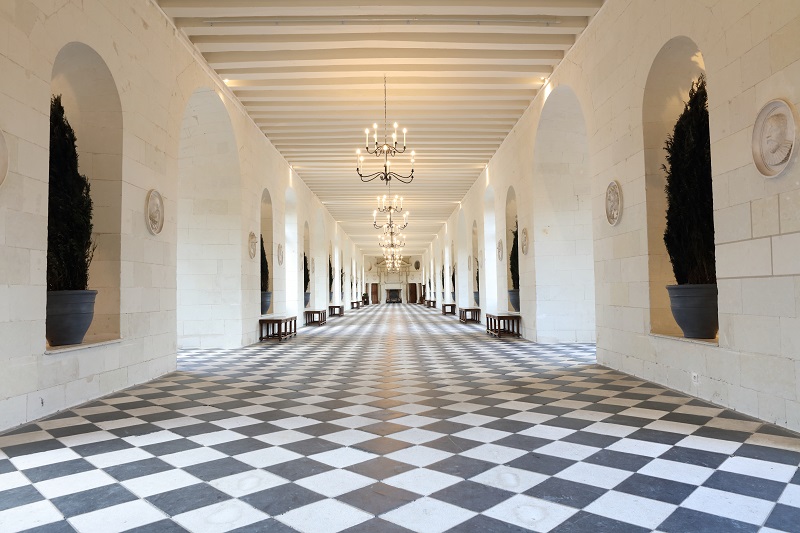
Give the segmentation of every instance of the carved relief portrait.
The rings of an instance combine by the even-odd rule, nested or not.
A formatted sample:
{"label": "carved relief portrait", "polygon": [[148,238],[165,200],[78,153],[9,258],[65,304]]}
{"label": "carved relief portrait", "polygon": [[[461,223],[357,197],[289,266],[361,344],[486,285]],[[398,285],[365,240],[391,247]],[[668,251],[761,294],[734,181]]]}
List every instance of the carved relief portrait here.
{"label": "carved relief portrait", "polygon": [[527,228],[523,228],[521,231],[521,238],[520,240],[521,244],[521,248],[523,255],[527,255],[528,250],[529,240]]}
{"label": "carved relief portrait", "polygon": [[153,235],[157,235],[162,231],[164,223],[164,206],[163,199],[159,192],[154,189],[148,192],[146,203],[145,216],[148,229]]}
{"label": "carved relief portrait", "polygon": [[499,238],[497,245],[497,257],[498,261],[502,261],[503,259],[504,248],[503,247],[503,240]]}
{"label": "carved relief portrait", "polygon": [[258,239],[255,234],[255,233],[251,231],[248,238],[248,252],[251,259],[256,257],[258,246]]}
{"label": "carved relief portrait", "polygon": [[613,181],[609,183],[606,192],[605,205],[605,209],[607,221],[610,225],[615,226],[619,222],[622,210],[622,202],[621,187],[617,181]]}
{"label": "carved relief portrait", "polygon": [[774,177],[781,173],[789,164],[793,151],[796,133],[794,115],[790,106],[782,100],[773,100],[765,105],[759,114],[754,125],[752,144],[754,163],[761,174],[767,177]]}
{"label": "carved relief portrait", "polygon": [[282,266],[284,261],[284,250],[283,245],[279,243],[277,247],[277,252],[278,264]]}

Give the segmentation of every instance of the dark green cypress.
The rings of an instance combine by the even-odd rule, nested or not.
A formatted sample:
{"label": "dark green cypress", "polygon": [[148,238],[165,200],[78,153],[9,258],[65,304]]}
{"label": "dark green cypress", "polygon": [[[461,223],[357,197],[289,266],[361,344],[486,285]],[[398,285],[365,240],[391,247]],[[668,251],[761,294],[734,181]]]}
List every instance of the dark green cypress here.
{"label": "dark green cypress", "polygon": [[519,290],[519,276],[518,253],[518,223],[515,219],[515,226],[513,230],[511,230],[512,236],[512,244],[509,256],[509,264],[512,281],[512,290]]}
{"label": "dark green cypress", "polygon": [[666,164],[661,167],[666,174],[665,190],[667,198],[666,227],[664,239],[677,284],[716,284],[713,209],[713,198],[709,122],[705,76],[701,75],[690,90],[688,99],[672,133],[665,142]]}
{"label": "dark green cypress", "polygon": [[75,133],[68,121],[59,95],[51,98],[48,213],[47,284],[47,291],[86,290],[88,286],[89,269],[95,248],[92,238],[92,203],[89,180],[79,172]]}
{"label": "dark green cypress", "polygon": [[263,236],[262,234],[260,239],[261,243],[261,291],[266,293],[269,289],[269,268],[264,243]]}

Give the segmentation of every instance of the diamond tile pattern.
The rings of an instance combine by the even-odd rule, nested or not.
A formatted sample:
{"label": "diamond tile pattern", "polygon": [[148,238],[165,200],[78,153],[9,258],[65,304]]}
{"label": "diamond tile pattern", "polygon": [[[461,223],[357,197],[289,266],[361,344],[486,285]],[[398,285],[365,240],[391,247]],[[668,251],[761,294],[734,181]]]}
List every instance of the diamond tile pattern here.
{"label": "diamond tile pattern", "polygon": [[260,344],[234,350],[193,350],[180,353],[178,372],[0,436],[0,531],[157,532],[287,532],[318,533],[571,532],[800,531],[800,438],[795,434],[598,365],[591,345],[545,345],[487,337],[481,328],[415,305],[382,305],[355,311],[320,328],[305,328],[291,342]]}

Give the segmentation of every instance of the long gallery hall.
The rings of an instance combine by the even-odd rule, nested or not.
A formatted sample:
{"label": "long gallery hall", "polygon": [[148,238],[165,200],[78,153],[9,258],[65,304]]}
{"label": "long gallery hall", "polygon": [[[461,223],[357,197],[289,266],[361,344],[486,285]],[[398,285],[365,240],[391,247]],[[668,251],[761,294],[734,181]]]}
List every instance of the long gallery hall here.
{"label": "long gallery hall", "polygon": [[0,0],[0,533],[800,533],[800,28],[800,0],[280,0]]}

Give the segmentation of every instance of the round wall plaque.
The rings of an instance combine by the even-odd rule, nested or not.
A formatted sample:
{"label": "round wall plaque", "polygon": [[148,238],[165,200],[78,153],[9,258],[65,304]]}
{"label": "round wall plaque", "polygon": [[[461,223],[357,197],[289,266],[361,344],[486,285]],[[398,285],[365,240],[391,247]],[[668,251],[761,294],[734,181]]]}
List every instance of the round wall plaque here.
{"label": "round wall plaque", "polygon": [[0,186],[3,183],[8,173],[9,167],[10,166],[9,155],[8,149],[4,134],[0,130]]}
{"label": "round wall plaque", "polygon": [[153,189],[148,192],[146,200],[145,215],[146,224],[149,230],[153,235],[157,235],[162,231],[164,223],[164,205],[163,198],[157,190]]}
{"label": "round wall plaque", "polygon": [[421,266],[419,261],[415,261],[414,266],[415,270],[419,271],[420,267]]}
{"label": "round wall plaque", "polygon": [[468,256],[467,265],[468,271],[471,271],[472,255]]}
{"label": "round wall plaque", "polygon": [[528,244],[529,244],[527,228],[523,228],[521,231],[521,240],[520,238],[522,254],[527,255],[528,249]]}
{"label": "round wall plaque", "polygon": [[312,256],[310,264],[310,272],[313,273],[315,272],[315,260]]}
{"label": "round wall plaque", "polygon": [[284,250],[282,244],[279,243],[277,247],[277,254],[278,264],[282,266],[284,261]]}
{"label": "round wall plaque", "polygon": [[258,244],[258,239],[255,234],[255,233],[251,231],[248,238],[248,250],[250,258],[252,259],[256,257]]}
{"label": "round wall plaque", "polygon": [[504,253],[503,243],[502,239],[499,239],[497,245],[497,257],[498,261],[502,261],[503,259],[503,251]]}
{"label": "round wall plaque", "polygon": [[777,177],[789,164],[792,158],[796,137],[796,130],[794,114],[790,105],[783,100],[777,99],[769,102],[763,107],[758,115],[753,129],[752,146],[753,159],[757,169],[765,177]]}
{"label": "round wall plaque", "polygon": [[620,184],[615,180],[610,182],[607,187],[605,199],[605,210],[607,222],[612,226],[617,225],[620,219],[622,210],[622,196]]}

